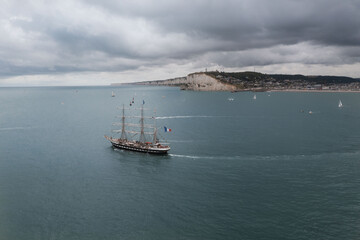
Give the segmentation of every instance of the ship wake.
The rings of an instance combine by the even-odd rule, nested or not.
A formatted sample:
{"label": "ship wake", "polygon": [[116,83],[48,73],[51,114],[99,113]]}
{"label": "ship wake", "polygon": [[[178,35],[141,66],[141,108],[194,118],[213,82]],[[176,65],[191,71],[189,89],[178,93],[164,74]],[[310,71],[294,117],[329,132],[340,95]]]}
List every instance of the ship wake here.
{"label": "ship wake", "polygon": [[28,130],[36,128],[34,127],[10,127],[6,128],[0,128],[0,131],[8,131],[23,130]]}
{"label": "ship wake", "polygon": [[188,116],[184,115],[186,116],[168,116],[156,117],[156,119],[180,119],[197,118],[214,118],[225,117],[229,117],[227,116],[215,116],[199,115]]}

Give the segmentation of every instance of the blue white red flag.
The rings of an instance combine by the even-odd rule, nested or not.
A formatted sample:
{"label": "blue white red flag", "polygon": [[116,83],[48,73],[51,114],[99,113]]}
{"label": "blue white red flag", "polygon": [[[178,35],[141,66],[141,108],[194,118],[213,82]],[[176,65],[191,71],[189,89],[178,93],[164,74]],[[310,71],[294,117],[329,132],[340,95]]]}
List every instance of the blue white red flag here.
{"label": "blue white red flag", "polygon": [[165,133],[166,132],[171,132],[172,130],[171,129],[164,126]]}

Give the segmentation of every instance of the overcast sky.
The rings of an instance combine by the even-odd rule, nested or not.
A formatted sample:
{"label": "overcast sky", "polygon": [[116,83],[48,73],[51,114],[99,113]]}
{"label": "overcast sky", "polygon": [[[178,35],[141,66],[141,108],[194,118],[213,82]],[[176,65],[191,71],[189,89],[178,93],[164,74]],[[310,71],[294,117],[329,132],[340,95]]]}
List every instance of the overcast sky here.
{"label": "overcast sky", "polygon": [[25,85],[104,85],[114,82],[122,82],[163,79],[182,76],[195,71],[211,70],[238,71],[252,70],[265,73],[283,73],[313,75],[342,75],[360,78],[360,0],[188,0],[82,0],[36,1],[0,0],[0,86]]}

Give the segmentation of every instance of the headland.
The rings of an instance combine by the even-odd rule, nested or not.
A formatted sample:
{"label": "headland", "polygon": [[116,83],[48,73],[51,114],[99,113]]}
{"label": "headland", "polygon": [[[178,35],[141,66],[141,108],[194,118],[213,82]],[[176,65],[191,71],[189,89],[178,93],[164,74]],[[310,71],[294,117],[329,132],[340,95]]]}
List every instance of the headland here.
{"label": "headland", "polygon": [[213,71],[211,72],[202,72],[192,73],[184,77],[162,80],[148,81],[132,83],[138,85],[165,86],[172,86],[179,87],[183,90],[204,91],[230,91],[234,92],[241,91],[252,91],[256,92],[269,91],[275,91],[324,92],[360,92],[360,79],[341,76],[316,76],[277,74],[266,74],[255,72],[225,72]]}

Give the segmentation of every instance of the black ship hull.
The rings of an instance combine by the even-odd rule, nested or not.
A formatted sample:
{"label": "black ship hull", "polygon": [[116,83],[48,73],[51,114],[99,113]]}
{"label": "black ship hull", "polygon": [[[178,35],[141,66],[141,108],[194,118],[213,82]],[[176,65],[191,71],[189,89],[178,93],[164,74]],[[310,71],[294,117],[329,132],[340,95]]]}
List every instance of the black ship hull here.
{"label": "black ship hull", "polygon": [[133,151],[146,153],[153,154],[167,154],[168,150],[144,148],[130,146],[114,143],[112,142],[113,147],[120,149],[128,150]]}
{"label": "black ship hull", "polygon": [[167,154],[167,152],[171,149],[167,146],[163,146],[159,145],[155,147],[154,146],[134,143],[124,142],[119,141],[119,139],[116,139],[105,136],[105,138],[109,140],[114,148],[133,151],[146,153],[153,154],[159,154],[157,155],[163,154],[161,155]]}

